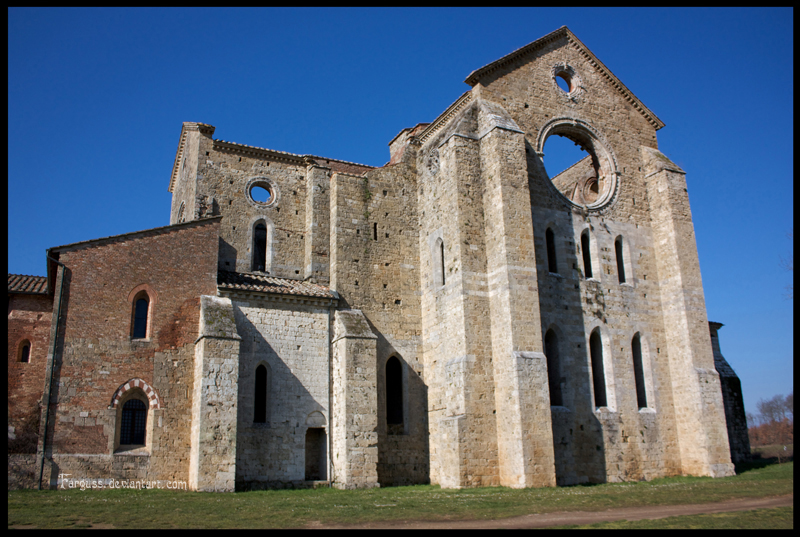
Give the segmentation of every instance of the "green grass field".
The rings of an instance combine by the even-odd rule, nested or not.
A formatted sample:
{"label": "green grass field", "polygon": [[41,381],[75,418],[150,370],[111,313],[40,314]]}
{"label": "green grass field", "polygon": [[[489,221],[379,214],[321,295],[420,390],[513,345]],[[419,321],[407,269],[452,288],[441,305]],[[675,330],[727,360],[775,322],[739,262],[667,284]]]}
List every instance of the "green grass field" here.
{"label": "green grass field", "polygon": [[301,527],[314,521],[323,524],[353,524],[393,520],[443,520],[494,519],[526,514],[576,510],[588,511],[603,510],[613,507],[700,503],[740,498],[793,494],[793,463],[775,464],[765,461],[739,468],[739,475],[727,478],[686,477],[666,478],[647,482],[537,489],[485,488],[452,490],[431,486],[398,487],[350,491],[332,489],[284,490],[248,492],[230,494],[179,492],[163,490],[102,490],[14,491],[8,493],[8,525],[16,527],[61,528],[272,528]]}

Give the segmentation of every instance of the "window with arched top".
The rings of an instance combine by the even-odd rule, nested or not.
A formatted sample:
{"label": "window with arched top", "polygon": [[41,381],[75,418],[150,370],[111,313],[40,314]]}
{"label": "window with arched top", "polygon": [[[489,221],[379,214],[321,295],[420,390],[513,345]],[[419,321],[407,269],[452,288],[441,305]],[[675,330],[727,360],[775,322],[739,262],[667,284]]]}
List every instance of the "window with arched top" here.
{"label": "window with arched top", "polygon": [[125,402],[122,409],[120,428],[120,445],[144,445],[146,439],[147,405],[139,399],[133,398]]}
{"label": "window with arched top", "polygon": [[262,364],[256,368],[255,377],[254,415],[253,423],[266,423],[267,419],[267,390],[268,374],[266,366]]}
{"label": "window with arched top", "polygon": [[149,297],[145,291],[142,291],[137,294],[133,301],[133,318],[131,336],[134,339],[144,339],[148,337],[148,319],[150,312],[150,301]]}
{"label": "window with arched top", "polygon": [[30,359],[31,344],[29,340],[25,339],[20,343],[18,355],[19,357],[18,361],[22,363],[29,363]]}
{"label": "window with arched top", "polygon": [[434,282],[435,285],[440,287],[445,285],[445,259],[444,254],[445,250],[443,240],[442,238],[438,238],[435,243],[432,255],[432,259]]}
{"label": "window with arched top", "polygon": [[266,270],[267,249],[267,227],[264,221],[259,221],[254,225],[253,232],[253,241],[252,250],[253,254],[252,261],[252,270],[263,272]]}
{"label": "window with arched top", "polygon": [[631,343],[634,372],[638,409],[647,408],[648,404],[647,405],[646,384],[642,356],[641,335],[637,332],[634,336]]}
{"label": "window with arched top", "polygon": [[546,233],[546,246],[548,266],[548,271],[551,273],[558,273],[558,266],[557,262],[556,253],[554,233],[551,228],[547,228]]}
{"label": "window with arched top", "polygon": [[607,402],[604,363],[602,342],[599,327],[591,333],[590,340],[590,348],[591,364],[594,392],[594,400],[596,408],[608,406]]}
{"label": "window with arched top", "polygon": [[618,278],[619,283],[626,283],[626,278],[624,262],[624,254],[623,250],[624,248],[622,236],[618,236],[615,241],[615,248]]}
{"label": "window with arched top", "polygon": [[591,257],[590,238],[588,230],[585,230],[581,236],[581,246],[584,268],[584,275],[587,279],[593,277],[592,264]]}
{"label": "window with arched top", "polygon": [[548,373],[548,380],[550,395],[550,402],[551,406],[563,406],[563,398],[561,382],[561,368],[557,335],[554,330],[550,329],[546,333],[544,342]]}
{"label": "window with arched top", "polygon": [[402,371],[402,365],[397,357],[392,356],[386,363],[386,401],[387,425],[402,425],[404,422],[403,409],[403,394]]}

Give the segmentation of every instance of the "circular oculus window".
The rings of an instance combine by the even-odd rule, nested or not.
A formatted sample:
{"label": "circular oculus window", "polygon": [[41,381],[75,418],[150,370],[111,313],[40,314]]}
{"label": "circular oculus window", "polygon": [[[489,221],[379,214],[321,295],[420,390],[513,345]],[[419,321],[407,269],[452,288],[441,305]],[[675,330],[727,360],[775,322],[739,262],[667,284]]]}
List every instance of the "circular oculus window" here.
{"label": "circular oculus window", "polygon": [[246,195],[248,200],[252,205],[263,208],[275,205],[279,196],[276,187],[269,178],[260,177],[249,180],[246,189]]}
{"label": "circular oculus window", "polygon": [[[615,198],[618,186],[619,174],[615,156],[598,133],[585,122],[576,118],[561,117],[552,119],[539,133],[536,150],[542,159],[549,182],[572,207],[596,210],[608,205]],[[564,169],[563,165],[550,169],[545,149],[547,141],[552,137],[561,137],[579,146],[578,160]]]}

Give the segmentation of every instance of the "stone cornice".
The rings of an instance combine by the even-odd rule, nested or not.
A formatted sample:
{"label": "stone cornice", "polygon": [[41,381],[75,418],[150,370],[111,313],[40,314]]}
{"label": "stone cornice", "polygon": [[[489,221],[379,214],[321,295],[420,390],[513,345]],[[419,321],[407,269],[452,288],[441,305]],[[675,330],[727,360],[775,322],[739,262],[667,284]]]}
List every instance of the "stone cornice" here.
{"label": "stone cornice", "polygon": [[468,103],[471,101],[472,97],[471,91],[467,91],[452,104],[425,129],[418,136],[419,141],[423,144],[442,127],[460,110]]}
{"label": "stone cornice", "polygon": [[619,91],[632,106],[644,116],[653,127],[658,130],[666,125],[638,99],[596,56],[570,31],[564,27],[567,33],[567,37],[571,44],[592,66],[597,68],[609,82],[613,86]]}
{"label": "stone cornice", "polygon": [[[319,161],[324,161],[328,164],[332,163],[339,163],[351,166],[364,167],[365,171],[376,168],[373,166],[337,159],[306,154],[302,155],[221,140],[212,140],[214,149],[219,151],[232,153],[245,156],[258,158],[298,165],[316,165],[320,167],[329,167]],[[215,131],[215,127],[207,124],[188,122],[184,122],[182,128],[168,190],[172,194],[179,173],[181,164],[184,157],[188,132],[197,131],[210,138]]]}
{"label": "stone cornice", "polygon": [[274,150],[230,142],[222,140],[213,140],[213,146],[214,150],[239,154],[244,156],[253,157],[278,161],[299,165],[306,165],[305,156]]}
{"label": "stone cornice", "polygon": [[192,122],[184,122],[182,126],[180,137],[169,185],[168,192],[172,193],[178,175],[185,150],[185,146],[188,132],[193,131],[197,131],[207,136],[212,136],[215,130],[215,127],[207,124]]}
{"label": "stone cornice", "polygon": [[465,80],[466,83],[473,87],[478,83],[481,78],[490,73],[495,71],[516,60],[520,57],[547,44],[565,36],[569,31],[565,25],[558,29],[520,48],[515,50],[499,59],[492,62],[470,73]]}
{"label": "stone cornice", "polygon": [[330,168],[318,161],[335,162],[353,166],[365,167],[365,171],[376,168],[372,166],[343,160],[307,154],[297,154],[242,144],[221,140],[213,140],[213,149],[220,151],[225,151],[245,156],[266,159],[298,165],[314,165],[325,168]]}
{"label": "stone cornice", "polygon": [[474,87],[485,76],[517,60],[523,56],[561,38],[566,38],[569,44],[584,57],[587,62],[598,70],[612,86],[616,88],[630,104],[640,112],[656,130],[664,126],[663,122],[651,111],[602,63],[566,26],[562,27],[528,44],[487,65],[472,72],[464,81]]}

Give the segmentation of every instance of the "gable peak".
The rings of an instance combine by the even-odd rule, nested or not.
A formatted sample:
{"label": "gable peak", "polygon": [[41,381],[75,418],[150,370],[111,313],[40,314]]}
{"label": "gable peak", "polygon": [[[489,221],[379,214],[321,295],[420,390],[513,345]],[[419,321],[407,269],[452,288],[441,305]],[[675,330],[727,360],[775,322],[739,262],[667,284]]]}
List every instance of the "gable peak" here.
{"label": "gable peak", "polygon": [[586,60],[592,66],[614,86],[634,108],[640,112],[653,126],[657,130],[664,126],[663,122],[638,99],[574,34],[567,26],[562,26],[556,30],[470,73],[464,82],[474,87],[489,74],[558,39],[566,38],[569,46],[577,50]]}

